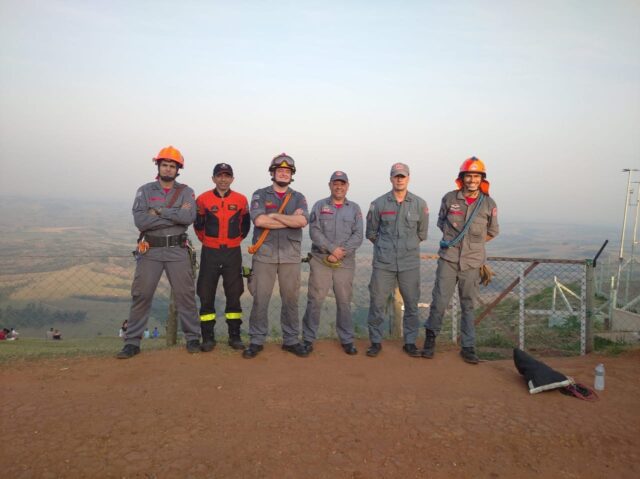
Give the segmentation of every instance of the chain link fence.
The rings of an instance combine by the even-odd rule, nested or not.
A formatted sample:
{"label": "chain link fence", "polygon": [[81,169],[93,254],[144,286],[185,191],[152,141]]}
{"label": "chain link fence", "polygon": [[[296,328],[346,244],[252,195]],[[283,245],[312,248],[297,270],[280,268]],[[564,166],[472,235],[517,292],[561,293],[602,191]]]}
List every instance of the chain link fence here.
{"label": "chain link fence", "polygon": [[[486,353],[509,354],[512,347],[519,347],[542,354],[580,354],[588,350],[589,335],[606,334],[612,326],[607,315],[606,299],[599,294],[593,295],[593,319],[587,323],[587,262],[578,260],[556,260],[527,258],[489,258],[488,263],[495,273],[492,284],[481,288],[476,307],[478,349]],[[17,255],[0,257],[0,327],[15,327],[26,337],[43,337],[51,326],[76,337],[115,336],[129,312],[131,283],[136,262],[132,256],[49,256],[43,255]],[[352,311],[357,337],[367,338],[366,322],[369,305],[368,285],[371,273],[371,247],[364,246],[359,254],[353,293]],[[424,255],[421,264],[421,294],[420,313],[422,323],[426,320],[434,282],[437,260],[434,255]],[[170,300],[170,287],[164,276],[156,291],[150,316],[149,328],[157,327],[164,332]],[[458,334],[460,311],[456,293],[449,306],[439,343],[456,343]],[[322,309],[320,337],[335,338],[335,303],[331,291]],[[270,335],[275,341],[281,337],[279,292],[277,282],[270,306]],[[303,263],[299,304],[300,319],[305,311],[309,266]],[[242,302],[246,325],[251,307],[251,297],[245,287]],[[391,336],[394,320],[394,300],[390,296],[387,324]],[[216,302],[218,311],[224,311],[224,296],[220,283]],[[226,335],[226,324],[216,328],[221,335]],[[249,266],[251,259],[246,254],[244,264]],[[602,273],[596,268],[595,279]]]}

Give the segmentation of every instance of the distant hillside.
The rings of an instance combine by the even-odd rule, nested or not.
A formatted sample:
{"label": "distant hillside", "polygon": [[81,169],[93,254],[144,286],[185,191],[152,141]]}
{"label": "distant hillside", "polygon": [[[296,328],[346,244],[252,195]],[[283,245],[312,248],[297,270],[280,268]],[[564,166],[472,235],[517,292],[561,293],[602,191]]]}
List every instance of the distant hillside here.
{"label": "distant hillside", "polygon": [[[135,263],[131,253],[137,237],[128,204],[89,202],[81,204],[63,200],[28,200],[4,197],[5,214],[0,225],[0,311],[10,307],[17,311],[37,311],[36,306],[46,308],[47,318],[74,318],[74,321],[51,325],[65,328],[67,334],[82,337],[116,334],[120,324],[128,315],[131,282]],[[593,257],[604,240],[614,238],[615,232],[604,228],[547,224],[502,223],[500,236],[488,246],[489,256],[581,259]],[[359,333],[366,334],[365,323],[369,300],[368,287],[373,249],[371,243],[366,240],[358,252],[358,272],[354,284],[354,319]],[[163,280],[153,307],[150,326],[162,326],[166,318],[169,291],[167,281]],[[328,300],[324,305],[322,335],[334,335],[335,302]],[[429,301],[435,268],[435,261],[423,264],[423,301]],[[440,235],[435,225],[431,223],[429,240],[422,246],[422,253],[435,254]],[[300,315],[304,313],[309,266],[303,264]],[[279,300],[276,284],[270,313],[275,320],[279,314]],[[31,328],[21,323],[26,334],[40,336],[42,326],[39,321],[37,327]],[[252,298],[246,293],[243,298],[245,313],[250,311]],[[248,239],[243,244],[245,265],[250,265],[251,259],[245,248],[250,244]],[[310,242],[305,231],[303,246],[304,253],[310,250]],[[277,320],[272,322],[273,334],[280,334]],[[220,287],[219,304],[225,304]],[[607,253],[615,253],[610,244]],[[13,324],[3,324],[0,316],[0,325],[9,327]],[[4,318],[5,323],[11,321],[10,316]],[[541,277],[548,273],[538,272]]]}

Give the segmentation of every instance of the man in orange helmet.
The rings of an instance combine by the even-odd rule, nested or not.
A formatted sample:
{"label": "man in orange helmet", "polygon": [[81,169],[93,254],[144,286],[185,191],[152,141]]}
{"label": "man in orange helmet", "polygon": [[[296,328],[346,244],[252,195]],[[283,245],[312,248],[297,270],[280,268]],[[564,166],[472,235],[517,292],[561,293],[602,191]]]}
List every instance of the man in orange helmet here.
{"label": "man in orange helmet", "polygon": [[173,290],[178,317],[185,335],[188,353],[200,352],[200,325],[195,300],[194,274],[191,266],[187,230],[196,218],[195,196],[193,190],[187,186],[177,182],[178,170],[184,167],[184,160],[180,152],[171,146],[162,149],[153,160],[157,165],[158,173],[156,181],[141,186],[137,191],[132,210],[134,222],[140,233],[136,254],[137,264],[132,289],[132,301],[127,330],[124,334],[124,347],[116,356],[120,359],[128,359],[140,353],[140,345],[147,323],[154,293],[164,270]]}
{"label": "man in orange helmet", "polygon": [[437,225],[443,231],[443,238],[440,244],[439,257],[429,316],[425,324],[426,335],[422,356],[426,358],[433,358],[435,350],[435,340],[440,331],[444,314],[457,284],[462,312],[461,319],[461,357],[468,363],[475,364],[479,362],[475,349],[474,302],[479,293],[480,269],[486,260],[485,244],[497,236],[499,232],[496,203],[489,195],[489,183],[486,179],[485,163],[473,156],[463,162],[456,180],[457,189],[446,194],[443,198],[439,212]]}

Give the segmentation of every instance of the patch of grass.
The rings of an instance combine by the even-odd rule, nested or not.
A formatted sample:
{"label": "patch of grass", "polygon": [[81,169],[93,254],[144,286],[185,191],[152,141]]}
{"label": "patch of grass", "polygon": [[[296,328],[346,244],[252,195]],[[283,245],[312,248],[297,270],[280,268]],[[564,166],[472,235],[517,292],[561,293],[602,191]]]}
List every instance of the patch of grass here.
{"label": "patch of grass", "polygon": [[478,341],[478,346],[486,347],[501,348],[510,348],[513,346],[513,342],[500,333],[494,332],[489,336]]}
{"label": "patch of grass", "polygon": [[[41,339],[23,338],[13,341],[0,341],[0,364],[21,360],[34,360],[63,357],[96,356],[113,356],[123,347],[122,339],[113,337],[102,337],[89,339],[63,339],[59,341]],[[143,339],[140,347],[144,350],[167,349],[165,338],[153,339]],[[184,347],[179,343],[178,347]]]}
{"label": "patch of grass", "polygon": [[594,350],[600,353],[603,353],[609,355],[616,356],[630,349],[632,347],[622,340],[618,340],[614,341],[604,338],[596,336],[594,339]]}
{"label": "patch of grass", "polygon": [[477,350],[478,357],[482,360],[490,361],[499,360],[509,359],[512,355],[509,353],[493,350],[487,351]]}

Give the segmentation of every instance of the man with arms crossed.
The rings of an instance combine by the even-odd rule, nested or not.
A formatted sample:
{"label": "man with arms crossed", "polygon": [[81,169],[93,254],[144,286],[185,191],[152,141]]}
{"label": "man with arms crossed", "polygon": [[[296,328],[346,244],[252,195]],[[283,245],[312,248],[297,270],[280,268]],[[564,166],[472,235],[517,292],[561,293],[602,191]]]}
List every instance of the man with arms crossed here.
{"label": "man with arms crossed", "polygon": [[184,167],[184,158],[176,148],[169,146],[162,149],[153,160],[157,166],[158,173],[156,181],[145,184],[138,189],[132,210],[134,222],[140,233],[136,255],[137,263],[131,291],[132,301],[127,329],[124,333],[124,348],[116,355],[120,359],[128,359],[140,353],[140,345],[148,320],[154,293],[163,271],[165,271],[175,297],[177,315],[185,335],[187,352],[196,353],[200,351],[200,328],[195,300],[194,275],[191,264],[187,229],[194,221],[196,216],[195,197],[192,189],[176,181],[178,170]]}
{"label": "man with arms crossed", "polygon": [[269,169],[272,181],[270,186],[258,190],[253,194],[250,207],[250,215],[254,225],[253,244],[249,251],[254,253],[252,261],[252,274],[249,287],[253,297],[253,304],[249,322],[250,346],[243,351],[243,357],[249,359],[256,357],[263,349],[268,332],[268,308],[276,277],[278,278],[281,300],[281,324],[283,339],[282,349],[301,357],[309,356],[306,348],[299,341],[298,295],[300,286],[302,229],[307,225],[308,219],[307,201],[303,195],[289,187],[296,170],[294,159],[283,153],[272,159]]}

